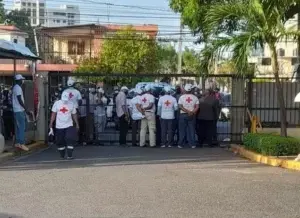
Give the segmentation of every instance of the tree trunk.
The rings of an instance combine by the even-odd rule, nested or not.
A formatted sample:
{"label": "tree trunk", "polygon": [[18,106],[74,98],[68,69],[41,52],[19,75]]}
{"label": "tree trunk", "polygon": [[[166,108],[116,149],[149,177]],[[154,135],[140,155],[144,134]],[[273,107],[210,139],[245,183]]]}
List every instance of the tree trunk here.
{"label": "tree trunk", "polygon": [[276,87],[277,95],[277,99],[280,109],[281,128],[280,135],[283,137],[287,137],[287,129],[286,114],[286,110],[284,97],[283,90],[281,82],[279,78],[279,66],[275,43],[273,44],[269,44],[271,51],[271,56],[273,73],[274,73]]}

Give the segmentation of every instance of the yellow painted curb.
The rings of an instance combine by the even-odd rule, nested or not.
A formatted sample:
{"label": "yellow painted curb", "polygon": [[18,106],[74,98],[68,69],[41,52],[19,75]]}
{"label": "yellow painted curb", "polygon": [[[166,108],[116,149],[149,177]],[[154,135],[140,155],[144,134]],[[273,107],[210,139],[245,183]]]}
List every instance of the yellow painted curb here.
{"label": "yellow painted curb", "polygon": [[266,156],[250,151],[241,146],[235,145],[231,145],[231,150],[246,158],[259,163],[266,164],[272,166],[280,167],[288,169],[300,171],[300,162],[289,160],[281,159],[276,157]]}
{"label": "yellow painted curb", "polygon": [[27,152],[23,151],[17,152],[9,152],[1,154],[0,155],[0,163],[2,163],[11,159],[17,156],[24,155],[22,154],[27,154],[41,148],[47,147],[47,146],[43,141],[40,141],[33,143],[27,146],[29,149],[29,151]]}

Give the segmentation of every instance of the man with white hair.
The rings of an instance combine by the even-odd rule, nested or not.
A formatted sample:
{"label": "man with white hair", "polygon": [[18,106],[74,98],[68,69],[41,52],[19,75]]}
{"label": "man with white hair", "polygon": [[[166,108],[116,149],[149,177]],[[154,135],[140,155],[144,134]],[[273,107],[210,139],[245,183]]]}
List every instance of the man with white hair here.
{"label": "man with white hair", "polygon": [[74,87],[75,85],[75,81],[72,77],[68,78],[67,84],[68,88],[64,90],[62,94],[67,93],[68,97],[69,95],[69,100],[73,103],[76,109],[78,109],[78,108],[81,103],[82,97],[80,92]]}
{"label": "man with white hair", "polygon": [[141,96],[141,104],[142,108],[145,113],[145,117],[141,122],[140,141],[140,147],[144,147],[146,142],[146,138],[147,128],[149,129],[149,135],[150,147],[155,147],[156,145],[156,120],[155,109],[156,111],[155,102],[155,98],[151,93],[151,87],[149,84],[145,86],[145,92],[146,93]]}
{"label": "man with white hair", "polygon": [[135,91],[135,97],[131,99],[130,104],[131,111],[132,125],[132,146],[137,146],[137,137],[138,131],[140,124],[141,119],[145,118],[144,117],[144,112],[141,107],[141,97],[142,91],[140,88],[136,88]]}
{"label": "man with white hair", "polygon": [[161,140],[162,144],[161,146],[162,148],[167,147],[172,147],[174,142],[174,137],[173,128],[175,116],[175,111],[179,110],[178,109],[178,106],[177,101],[174,97],[170,95],[171,91],[171,87],[167,86],[165,87],[164,88],[165,94],[161,97],[159,98],[158,105],[158,115],[160,116],[161,120],[160,119],[161,127]]}
{"label": "man with white hair", "polygon": [[104,95],[104,91],[103,88],[98,88],[98,91],[96,101],[96,106],[94,114],[94,121],[96,137],[97,140],[100,140],[100,133],[104,132],[106,123],[106,110],[105,110],[108,100]]}
{"label": "man with white hair", "polygon": [[128,89],[126,86],[122,86],[116,98],[116,111],[119,121],[120,128],[119,143],[122,146],[126,146],[126,142],[129,124],[129,119],[130,121],[129,114],[127,104],[127,97]]}
{"label": "man with white hair", "polygon": [[178,104],[180,109],[179,126],[179,139],[178,148],[182,148],[184,145],[185,139],[186,137],[189,144],[192,148],[196,148],[195,135],[195,116],[199,108],[199,100],[196,96],[191,93],[192,91],[192,85],[187,83],[184,87],[185,93],[179,99]]}

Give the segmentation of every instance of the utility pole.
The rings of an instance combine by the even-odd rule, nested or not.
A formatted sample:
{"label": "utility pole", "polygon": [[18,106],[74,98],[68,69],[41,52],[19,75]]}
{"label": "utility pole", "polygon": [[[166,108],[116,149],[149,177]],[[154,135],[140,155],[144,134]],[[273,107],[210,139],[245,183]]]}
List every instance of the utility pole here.
{"label": "utility pole", "polygon": [[[178,67],[178,72],[176,73],[181,74],[182,72],[182,49],[183,33],[183,26],[184,28],[183,23],[181,18],[180,21],[180,33],[179,37],[178,50],[178,64],[177,69]],[[178,81],[180,85],[181,83],[181,79],[179,76]]]}

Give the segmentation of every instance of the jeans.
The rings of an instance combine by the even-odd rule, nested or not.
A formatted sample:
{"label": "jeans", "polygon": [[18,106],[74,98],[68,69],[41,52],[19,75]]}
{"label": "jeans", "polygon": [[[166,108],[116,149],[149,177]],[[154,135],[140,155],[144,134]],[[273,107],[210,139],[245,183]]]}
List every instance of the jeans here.
{"label": "jeans", "polygon": [[173,129],[174,120],[172,119],[162,119],[160,120],[161,126],[161,144],[167,146],[172,146],[174,142],[174,138]]}
{"label": "jeans", "polygon": [[155,147],[156,145],[156,116],[154,113],[150,112],[146,112],[145,114],[145,118],[141,120],[141,124],[140,139],[140,145],[141,147],[145,146],[146,140],[147,127],[149,130],[149,135],[150,147]]}
{"label": "jeans", "polygon": [[195,117],[193,116],[188,116],[188,114],[180,114],[179,123],[179,141],[178,145],[180,146],[184,146],[185,138],[187,139],[189,146],[196,146],[195,137]]}
{"label": "jeans", "polygon": [[14,112],[15,130],[15,138],[16,144],[25,144],[25,131],[26,125],[25,127],[26,117],[24,110],[23,112]]}

